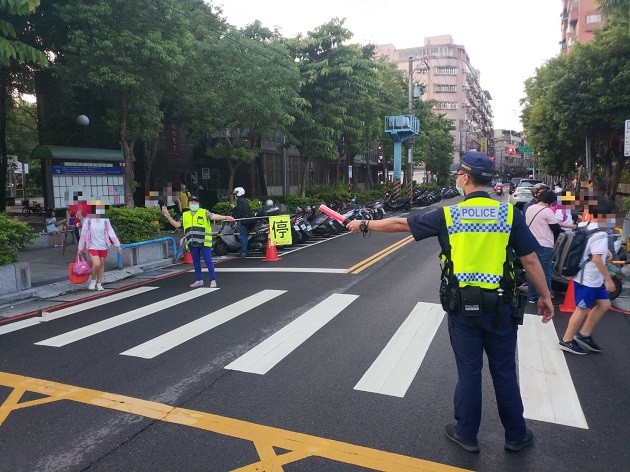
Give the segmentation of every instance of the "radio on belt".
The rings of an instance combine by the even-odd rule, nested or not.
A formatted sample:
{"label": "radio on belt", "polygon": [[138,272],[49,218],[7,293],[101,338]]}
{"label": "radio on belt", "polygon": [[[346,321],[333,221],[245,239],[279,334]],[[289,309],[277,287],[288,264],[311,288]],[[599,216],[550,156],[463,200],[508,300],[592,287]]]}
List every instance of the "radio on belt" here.
{"label": "radio on belt", "polygon": [[498,219],[498,207],[462,207],[461,210],[462,219],[489,220],[494,219]]}

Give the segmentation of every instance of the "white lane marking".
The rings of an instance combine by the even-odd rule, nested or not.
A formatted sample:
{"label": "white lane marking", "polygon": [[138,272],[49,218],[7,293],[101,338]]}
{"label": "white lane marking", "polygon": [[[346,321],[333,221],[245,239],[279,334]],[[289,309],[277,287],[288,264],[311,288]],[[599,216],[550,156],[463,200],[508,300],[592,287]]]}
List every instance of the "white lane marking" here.
{"label": "white lane marking", "polygon": [[[345,273],[347,269],[323,268],[294,268],[262,267],[250,268],[215,268],[215,272],[232,273],[242,273],[246,272],[261,273],[267,273],[271,272],[282,273]],[[202,270],[207,272],[208,268],[203,268]],[[194,273],[194,269],[188,271]]]}
{"label": "white lane marking", "polygon": [[41,318],[37,317],[35,318],[31,318],[11,323],[7,325],[0,328],[0,335],[6,334],[12,332],[28,327],[36,325],[40,323]]}
{"label": "white lane marking", "polygon": [[518,338],[518,355],[519,381],[524,407],[524,416],[530,419],[588,429],[588,425],[567,365],[564,352],[558,348],[558,338],[553,323],[542,323],[539,317],[532,315],[526,315],[523,324],[519,329]]}
{"label": "white lane marking", "polygon": [[60,347],[130,322],[177,305],[187,302],[217,290],[217,288],[197,288],[184,293],[113,317],[39,342],[35,343],[37,345]]}
{"label": "white lane marking", "polygon": [[126,291],[114,294],[74,306],[58,310],[54,312],[48,312],[44,310],[41,317],[34,317],[9,324],[0,328],[0,335],[5,334],[36,325],[42,322],[47,322],[79,312],[125,298],[152,290],[158,287],[140,287]]}
{"label": "white lane marking", "polygon": [[225,367],[227,369],[259,374],[265,374],[283,359],[297,348],[311,336],[359,297],[358,295],[340,294],[333,294],[278,331],[243,355]]}
{"label": "white lane marking", "polygon": [[266,302],[287,292],[284,290],[264,290],[260,292],[202,317],[135,347],[121,353],[123,355],[138,357],[147,359],[151,359],[171,349],[251,310]]}
{"label": "white lane marking", "polygon": [[403,398],[417,373],[422,363],[428,349],[445,315],[442,305],[419,302],[393,336],[374,362],[353,389],[399,397]]}
{"label": "white lane marking", "polygon": [[116,293],[103,297],[73,306],[65,308],[52,312],[43,311],[41,321],[46,322],[100,306],[116,301],[157,289],[158,287],[144,286]]}

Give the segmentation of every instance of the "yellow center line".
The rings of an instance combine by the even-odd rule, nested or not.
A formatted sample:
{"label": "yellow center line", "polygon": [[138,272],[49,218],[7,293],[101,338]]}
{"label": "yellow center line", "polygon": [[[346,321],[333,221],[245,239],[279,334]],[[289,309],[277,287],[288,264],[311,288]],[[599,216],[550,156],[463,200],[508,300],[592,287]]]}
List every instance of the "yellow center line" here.
{"label": "yellow center line", "polygon": [[[157,420],[196,428],[252,442],[261,460],[237,470],[244,471],[283,471],[282,466],[305,458],[314,456],[380,471],[403,472],[419,471],[430,472],[446,472],[465,471],[458,468],[425,460],[328,439],[257,424],[200,411],[191,410],[136,398],[8,373],[0,372],[0,386],[6,386],[14,389],[5,402],[0,405],[0,427],[11,411],[40,404],[36,402],[17,403],[25,391],[47,395],[51,401],[66,400],[137,415]],[[273,447],[284,449],[289,452],[277,454]]]}
{"label": "yellow center line", "polygon": [[364,260],[347,269],[345,273],[357,274],[378,261],[409,243],[415,239],[411,235],[406,237],[400,241],[384,249]]}

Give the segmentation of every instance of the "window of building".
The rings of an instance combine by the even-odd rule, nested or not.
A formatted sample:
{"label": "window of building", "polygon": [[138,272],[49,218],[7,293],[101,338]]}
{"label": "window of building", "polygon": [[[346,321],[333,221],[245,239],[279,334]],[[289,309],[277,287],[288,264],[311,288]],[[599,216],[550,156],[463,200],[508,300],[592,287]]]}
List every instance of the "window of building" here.
{"label": "window of building", "polygon": [[599,14],[595,14],[587,15],[586,18],[586,24],[600,23],[601,21],[601,14],[597,13]]}
{"label": "window of building", "polygon": [[458,109],[460,103],[456,102],[437,102],[436,104],[436,108],[441,109]]}
{"label": "window of building", "polygon": [[448,66],[444,67],[437,67],[436,70],[436,75],[457,75],[458,71],[457,67],[453,67]]}
{"label": "window of building", "polygon": [[442,93],[452,93],[457,92],[457,87],[456,85],[452,85],[438,84],[437,86],[436,84],[435,92]]}

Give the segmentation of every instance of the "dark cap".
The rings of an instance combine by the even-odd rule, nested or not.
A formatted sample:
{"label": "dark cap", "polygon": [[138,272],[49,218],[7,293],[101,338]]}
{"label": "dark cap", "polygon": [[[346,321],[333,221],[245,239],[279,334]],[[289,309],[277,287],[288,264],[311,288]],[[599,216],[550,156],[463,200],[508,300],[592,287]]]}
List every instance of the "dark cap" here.
{"label": "dark cap", "polygon": [[456,163],[450,166],[450,172],[456,172],[461,170],[472,175],[487,177],[493,177],[494,161],[490,157],[483,153],[478,151],[469,151],[462,156],[460,163]]}
{"label": "dark cap", "polygon": [[189,202],[191,201],[195,201],[199,202],[199,200],[197,196],[191,196],[188,198]]}

